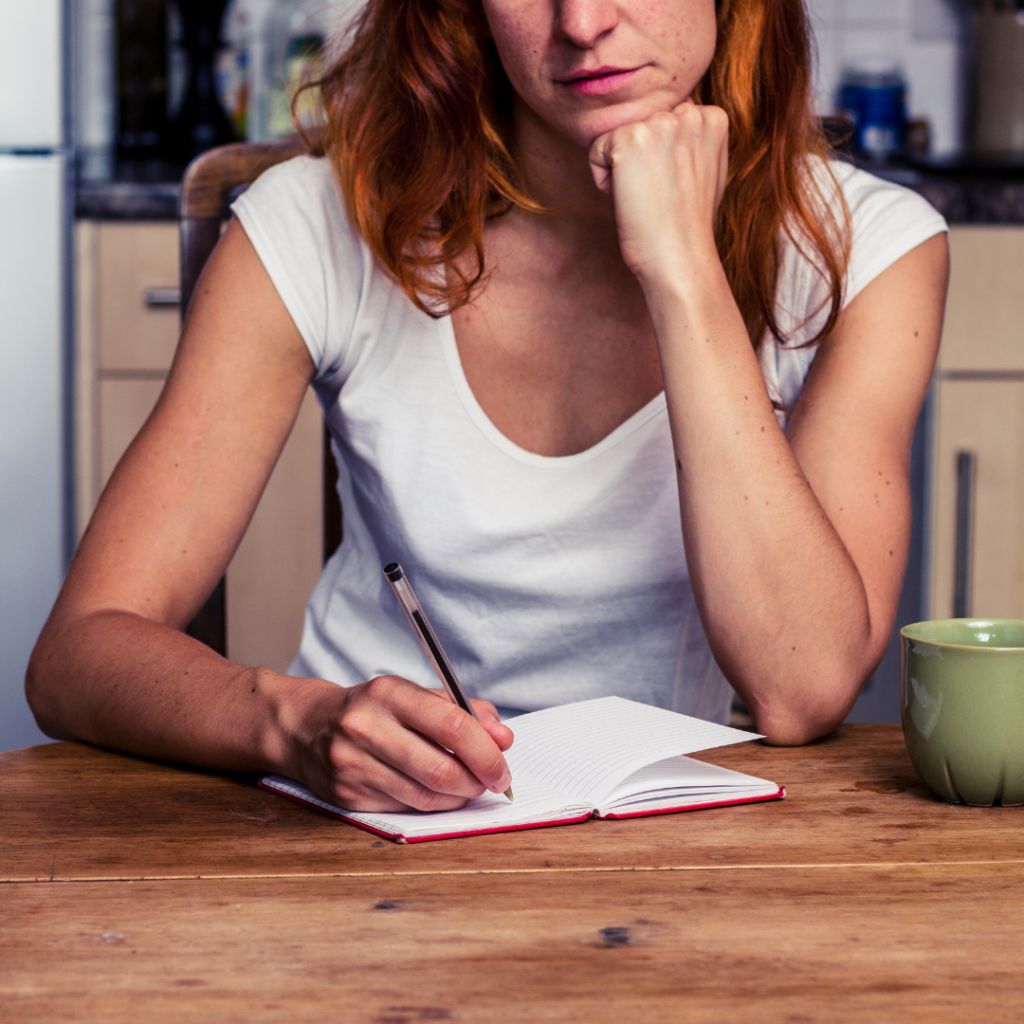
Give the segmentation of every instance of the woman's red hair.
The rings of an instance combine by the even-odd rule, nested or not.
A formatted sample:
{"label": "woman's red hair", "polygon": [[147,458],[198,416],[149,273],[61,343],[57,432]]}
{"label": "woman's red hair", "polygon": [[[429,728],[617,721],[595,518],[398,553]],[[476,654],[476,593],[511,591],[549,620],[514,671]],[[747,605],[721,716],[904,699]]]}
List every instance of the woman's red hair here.
{"label": "woman's red hair", "polygon": [[[327,124],[316,148],[332,159],[354,224],[377,259],[418,307],[438,317],[467,302],[484,274],[483,230],[486,220],[515,206],[541,211],[528,195],[507,139],[512,93],[487,35],[481,0],[370,0],[351,30],[350,44],[320,79]],[[808,173],[809,157],[828,157],[829,147],[810,108],[811,43],[803,0],[717,0],[718,43],[713,62],[694,95],[700,102],[721,106],[730,117],[729,180],[716,220],[716,241],[731,287],[755,347],[768,329],[783,341],[773,310],[783,232],[813,260],[829,286],[832,302],[820,338],[831,330],[839,313],[848,251],[848,213],[827,200],[820,177]]]}

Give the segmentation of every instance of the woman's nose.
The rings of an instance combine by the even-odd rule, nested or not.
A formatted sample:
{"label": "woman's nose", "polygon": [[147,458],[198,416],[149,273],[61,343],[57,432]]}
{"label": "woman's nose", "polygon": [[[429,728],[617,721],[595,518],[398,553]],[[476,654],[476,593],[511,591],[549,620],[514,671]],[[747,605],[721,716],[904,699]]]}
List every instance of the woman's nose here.
{"label": "woman's nose", "polygon": [[612,0],[559,0],[557,7],[557,29],[560,35],[568,41],[581,48],[590,48],[604,35],[616,26],[619,21],[617,4]]}

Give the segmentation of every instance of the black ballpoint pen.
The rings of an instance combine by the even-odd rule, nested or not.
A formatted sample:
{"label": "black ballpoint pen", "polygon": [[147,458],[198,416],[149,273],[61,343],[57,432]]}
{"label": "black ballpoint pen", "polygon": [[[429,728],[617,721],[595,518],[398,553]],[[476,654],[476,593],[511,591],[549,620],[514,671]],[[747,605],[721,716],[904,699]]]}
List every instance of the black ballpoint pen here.
{"label": "black ballpoint pen", "polygon": [[[399,563],[393,562],[384,567],[384,574],[408,617],[446,691],[454,702],[475,719],[479,720],[463,690],[448,659],[435,635],[419,602]],[[511,785],[503,792],[510,800],[514,800]]]}

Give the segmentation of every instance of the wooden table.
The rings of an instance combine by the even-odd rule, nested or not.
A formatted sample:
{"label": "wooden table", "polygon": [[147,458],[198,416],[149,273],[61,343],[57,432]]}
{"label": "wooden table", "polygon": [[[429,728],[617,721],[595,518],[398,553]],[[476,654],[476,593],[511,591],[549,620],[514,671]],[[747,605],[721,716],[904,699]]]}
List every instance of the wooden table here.
{"label": "wooden table", "polygon": [[789,798],[781,802],[405,846],[395,845],[256,789],[248,779],[161,765],[75,744],[42,746],[0,755],[0,1020],[13,1021],[256,1022],[584,1021],[613,1022],[1021,1021],[1024,1012],[1024,810],[949,806],[930,796],[911,770],[898,727],[850,726],[805,749],[774,749],[752,743],[710,752],[709,760],[786,784]]}

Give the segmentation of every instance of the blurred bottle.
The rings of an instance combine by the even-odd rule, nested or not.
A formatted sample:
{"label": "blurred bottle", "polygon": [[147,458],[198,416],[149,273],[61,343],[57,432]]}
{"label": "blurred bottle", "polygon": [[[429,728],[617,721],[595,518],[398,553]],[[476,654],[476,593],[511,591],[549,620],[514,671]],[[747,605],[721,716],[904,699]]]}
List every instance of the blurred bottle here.
{"label": "blurred bottle", "polygon": [[[292,99],[302,84],[317,74],[325,51],[333,13],[337,5],[323,0],[271,0],[254,9],[250,54],[248,139],[259,141],[271,141],[294,131],[291,109]],[[314,124],[318,109],[318,98],[314,90],[301,97],[297,113],[303,124]]]}
{"label": "blurred bottle", "polygon": [[921,159],[927,158],[931,153],[932,146],[931,141],[931,124],[928,119],[919,117],[907,121],[905,128],[904,141],[904,151],[907,155]]}
{"label": "blurred bottle", "polygon": [[251,0],[230,0],[222,24],[222,39],[225,47],[218,53],[216,69],[217,91],[222,105],[233,125],[236,135],[240,138],[246,138],[248,134],[250,79],[250,54],[256,11]]}
{"label": "blurred bottle", "polygon": [[167,26],[164,0],[117,0],[116,9],[117,74],[118,115],[117,154],[122,159],[151,159],[163,156],[167,138]]}
{"label": "blurred bottle", "polygon": [[854,145],[862,154],[875,159],[882,159],[903,150],[906,119],[905,108],[906,84],[900,69],[885,59],[877,58],[863,61],[847,69],[840,90],[840,107],[850,115],[855,125]]}
{"label": "blurred bottle", "polygon": [[271,90],[269,135],[275,139],[293,132],[295,118],[301,125],[315,125],[319,109],[319,95],[315,88],[302,91],[295,105],[293,118],[293,101],[303,85],[315,78],[322,67],[322,58],[325,47],[325,35],[308,31],[303,34],[291,37],[286,45],[283,66]]}
{"label": "blurred bottle", "polygon": [[218,51],[222,50],[221,25],[228,0],[170,0],[168,7],[180,20],[180,48],[187,58],[188,71],[182,99],[168,130],[170,152],[174,160],[186,163],[209,148],[233,141],[236,136],[230,120],[221,105],[216,86],[216,67]]}
{"label": "blurred bottle", "polygon": [[73,131],[79,176],[87,180],[106,179],[112,175],[119,90],[116,80],[116,12],[114,0],[82,0],[75,11],[73,102],[74,106]]}

